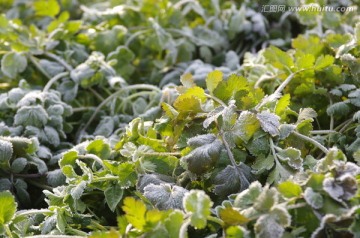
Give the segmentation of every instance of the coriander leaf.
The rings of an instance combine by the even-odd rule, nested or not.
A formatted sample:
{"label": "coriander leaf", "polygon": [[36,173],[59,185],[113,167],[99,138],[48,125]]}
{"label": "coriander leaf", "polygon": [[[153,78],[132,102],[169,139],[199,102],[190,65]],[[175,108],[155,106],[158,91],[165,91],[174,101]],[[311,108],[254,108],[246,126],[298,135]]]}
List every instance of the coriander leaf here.
{"label": "coriander leaf", "polygon": [[167,218],[164,222],[166,229],[167,230],[169,234],[169,238],[179,238],[179,234],[182,223],[183,225],[184,216],[182,212],[178,210],[174,210],[173,212],[169,214]]}
{"label": "coriander leaf", "polygon": [[243,225],[250,221],[249,219],[244,216],[238,211],[231,207],[227,207],[224,209],[220,210],[219,217],[226,223],[224,224],[232,226],[239,225]]}
{"label": "coriander leaf", "polygon": [[321,55],[321,56],[317,58],[314,66],[315,70],[321,70],[333,64],[335,59],[334,58],[333,56],[329,55]]}
{"label": "coriander leaf", "polygon": [[243,111],[240,115],[235,125],[236,129],[236,134],[246,143],[248,142],[255,133],[260,127],[260,125],[259,121],[254,113],[247,111]]}
{"label": "coriander leaf", "polygon": [[209,91],[211,95],[219,83],[220,82],[223,80],[223,73],[221,71],[217,70],[214,71],[208,74],[207,78],[206,79],[206,84]]}
{"label": "coriander leaf", "polygon": [[210,216],[211,212],[210,210],[213,204],[208,195],[206,195],[204,191],[200,190],[193,190],[186,194],[183,200],[183,206],[186,212],[190,214],[191,224],[193,226],[198,229],[202,229],[206,227],[207,221],[207,217]]}
{"label": "coriander leaf", "polygon": [[17,204],[13,195],[8,191],[3,191],[5,192],[0,192],[0,228],[2,228],[2,226],[7,224],[10,223],[14,216],[17,208]]}
{"label": "coriander leaf", "polygon": [[140,230],[143,230],[146,223],[145,216],[146,210],[147,210],[145,205],[142,201],[138,200],[136,200],[132,197],[126,197],[123,202],[124,202],[122,208],[124,210],[126,219],[136,228]]}

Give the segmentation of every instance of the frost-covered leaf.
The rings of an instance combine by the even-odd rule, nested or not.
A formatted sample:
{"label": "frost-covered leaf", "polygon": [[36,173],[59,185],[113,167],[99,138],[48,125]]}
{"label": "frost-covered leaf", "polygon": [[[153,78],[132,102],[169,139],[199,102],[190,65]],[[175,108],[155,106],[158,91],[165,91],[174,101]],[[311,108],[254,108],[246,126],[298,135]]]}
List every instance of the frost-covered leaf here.
{"label": "frost-covered leaf", "polygon": [[[331,177],[327,178],[324,179],[323,184],[323,189],[334,199],[340,202],[343,200],[346,201],[350,199],[355,195],[358,188],[358,185],[354,176],[350,173],[345,173],[336,178],[336,179]],[[354,167],[357,171],[356,173],[360,173],[358,168],[355,164]]]}
{"label": "frost-covered leaf", "polygon": [[30,163],[35,164],[40,174],[45,174],[48,170],[46,163],[42,160],[36,157],[32,156],[30,158]]}
{"label": "frost-covered leaf", "polygon": [[202,229],[206,227],[207,221],[207,217],[211,214],[211,210],[210,210],[213,204],[208,195],[206,195],[204,191],[198,190],[193,190],[188,193],[185,196],[183,200],[183,206],[186,212],[190,213],[191,225],[198,229]]}
{"label": "frost-covered leaf", "polygon": [[301,156],[301,154],[300,150],[297,149],[292,147],[287,147],[289,148],[279,150],[277,154],[278,158],[283,161],[288,163],[287,164],[292,168],[298,170],[302,168],[303,159],[299,156]]}
{"label": "frost-covered leaf", "polygon": [[200,135],[189,139],[188,144],[193,150],[187,155],[181,159],[186,162],[188,170],[192,172],[197,174],[201,174],[206,172],[213,167],[219,158],[222,146],[222,144],[220,140],[216,138],[216,136],[212,134],[208,134],[204,135]]}
{"label": "frost-covered leaf", "polygon": [[257,181],[251,183],[248,189],[245,190],[238,194],[235,199],[234,203],[234,207],[237,207],[243,210],[251,206],[259,196],[261,193],[263,189],[261,184]]}
{"label": "frost-covered leaf", "polygon": [[2,58],[1,63],[1,69],[3,73],[7,76],[11,78],[16,78],[17,75],[25,70],[27,66],[27,60],[25,56],[23,54],[15,52],[10,52],[5,54]]}
{"label": "frost-covered leaf", "polygon": [[276,205],[279,199],[279,195],[278,191],[274,188],[270,188],[267,186],[265,186],[262,191],[259,195],[254,202],[254,208],[259,211],[266,212],[270,210],[274,205]]}
{"label": "frost-covered leaf", "polygon": [[222,196],[226,196],[237,192],[242,191],[248,188],[253,179],[251,172],[249,167],[243,163],[242,163],[234,169],[234,166],[229,165],[223,170],[218,173],[215,178],[214,181],[215,186],[214,189],[215,194]]}
{"label": "frost-covered leaf", "polygon": [[262,237],[266,238],[268,237],[273,238],[282,237],[286,227],[290,226],[291,222],[291,217],[289,213],[285,208],[280,206],[275,206],[271,211],[271,212],[265,215],[260,216],[255,224],[255,227],[254,227],[257,237]]}
{"label": "frost-covered leaf", "polygon": [[60,139],[59,134],[54,128],[49,126],[45,126],[44,129],[44,133],[47,139],[47,142],[55,146],[56,148],[60,143]]}
{"label": "frost-covered leaf", "polygon": [[262,112],[257,114],[256,116],[260,123],[262,128],[265,132],[268,132],[271,136],[275,136],[279,134],[279,130],[278,128],[280,125],[280,121],[279,123],[280,118],[276,115],[272,113],[265,111]]}
{"label": "frost-covered leaf", "polygon": [[275,162],[273,157],[272,154],[269,154],[267,157],[263,156],[258,156],[255,161],[255,163],[251,166],[253,174],[260,174],[267,170],[269,170],[273,167]]}
{"label": "frost-covered leaf", "polygon": [[87,182],[85,181],[79,181],[81,182],[76,185],[76,186],[71,189],[70,193],[72,197],[76,200],[80,199],[80,198],[82,195],[87,185]]}
{"label": "frost-covered leaf", "polygon": [[285,139],[294,131],[296,127],[295,125],[287,124],[281,124],[279,127],[279,135],[280,139]]}
{"label": "frost-covered leaf", "polygon": [[115,124],[114,119],[115,118],[107,116],[103,118],[102,119],[97,126],[94,132],[94,135],[98,136],[99,135],[106,137],[109,137],[113,132],[115,128]]}
{"label": "frost-covered leaf", "polygon": [[55,169],[57,170],[50,171],[48,172],[46,178],[47,176],[47,181],[49,185],[55,187],[65,184],[66,177],[64,175],[60,169]]}
{"label": "frost-covered leaf", "polygon": [[221,107],[216,107],[215,109],[211,111],[207,114],[207,118],[204,120],[203,124],[204,128],[208,128],[212,122],[216,122],[218,118],[222,115],[223,115],[224,111],[224,107],[220,106]]}
{"label": "frost-covered leaf", "polygon": [[124,191],[118,184],[114,184],[114,185],[108,187],[104,192],[105,198],[110,210],[114,212],[117,206],[121,200],[123,196],[123,191]]}
{"label": "frost-covered leaf", "polygon": [[20,173],[26,166],[28,162],[25,158],[20,157],[20,158],[15,159],[11,164],[11,171],[15,173]]}
{"label": "frost-covered leaf", "polygon": [[164,183],[158,185],[152,184],[147,185],[144,189],[144,196],[156,207],[160,210],[177,209],[183,209],[183,205],[182,203],[184,195],[189,191],[181,187]]}
{"label": "frost-covered leaf", "polygon": [[323,205],[323,198],[320,193],[314,191],[311,187],[307,187],[305,190],[304,194],[304,198],[307,203],[312,207],[315,209],[320,209]]}
{"label": "frost-covered leaf", "polygon": [[1,140],[0,138],[0,166],[7,165],[8,165],[10,160],[11,160],[13,153],[13,147],[12,143],[8,142],[9,141]]}
{"label": "frost-covered leaf", "polygon": [[310,108],[301,108],[298,117],[298,121],[297,121],[298,123],[308,119],[312,119],[316,117],[317,115],[316,111],[314,109]]}
{"label": "frost-covered leaf", "polygon": [[48,115],[47,113],[42,106],[38,105],[34,106],[25,106],[20,108],[17,112],[14,118],[14,123],[15,125],[19,125],[28,126],[28,125],[37,127],[41,127],[45,125],[47,123],[48,119]]}

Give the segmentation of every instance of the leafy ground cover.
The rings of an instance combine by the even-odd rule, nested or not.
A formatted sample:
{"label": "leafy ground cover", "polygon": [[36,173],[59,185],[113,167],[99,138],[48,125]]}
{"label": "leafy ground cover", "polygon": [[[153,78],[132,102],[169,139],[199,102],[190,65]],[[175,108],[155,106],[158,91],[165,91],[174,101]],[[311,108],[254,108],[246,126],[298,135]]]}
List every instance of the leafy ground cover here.
{"label": "leafy ground cover", "polygon": [[[360,18],[357,10],[338,12],[332,11],[262,12],[263,4],[252,1],[140,0],[83,1],[51,0],[10,1],[1,1],[0,30],[0,237],[77,237],[107,238],[120,237],[258,237],[360,237],[360,88]],[[266,1],[267,5],[357,7],[358,1],[319,1],[297,2]]]}

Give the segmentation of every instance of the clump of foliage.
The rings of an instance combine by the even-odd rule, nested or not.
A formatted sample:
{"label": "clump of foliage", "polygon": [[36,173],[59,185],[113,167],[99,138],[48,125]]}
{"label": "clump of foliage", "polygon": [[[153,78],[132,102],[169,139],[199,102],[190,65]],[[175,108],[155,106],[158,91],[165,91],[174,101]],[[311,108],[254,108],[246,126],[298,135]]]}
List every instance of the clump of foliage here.
{"label": "clump of foliage", "polygon": [[[360,70],[360,21],[356,12],[279,12],[275,13],[261,12],[262,4],[249,1],[193,0],[189,1],[153,0],[129,1],[113,0],[102,4],[96,1],[32,0],[28,1],[5,1],[1,2],[0,29],[1,82],[0,94],[0,236],[13,237],[89,237],[96,238],[125,237],[335,237],[360,236],[360,125]],[[357,1],[331,2],[293,3],[299,5],[356,6]],[[266,4],[288,4],[280,2]]]}

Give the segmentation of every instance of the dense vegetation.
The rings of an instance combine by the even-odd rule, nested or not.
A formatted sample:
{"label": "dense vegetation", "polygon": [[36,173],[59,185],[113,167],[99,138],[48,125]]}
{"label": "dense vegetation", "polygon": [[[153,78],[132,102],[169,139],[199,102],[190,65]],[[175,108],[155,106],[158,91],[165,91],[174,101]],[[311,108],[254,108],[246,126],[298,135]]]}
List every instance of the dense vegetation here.
{"label": "dense vegetation", "polygon": [[[111,0],[107,1],[63,0],[5,0],[0,2],[0,55],[1,59],[0,84],[0,237],[89,237],[96,238],[131,237],[262,237],[266,238],[289,237],[360,237],[360,20],[358,11],[332,12],[261,12],[261,1],[189,0]],[[359,5],[359,1],[309,1],[287,1],[288,5],[346,7]],[[286,4],[281,1],[267,1],[263,4]]]}

